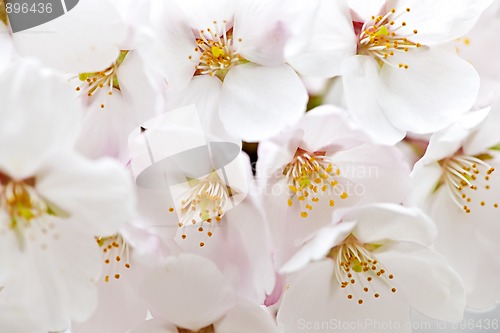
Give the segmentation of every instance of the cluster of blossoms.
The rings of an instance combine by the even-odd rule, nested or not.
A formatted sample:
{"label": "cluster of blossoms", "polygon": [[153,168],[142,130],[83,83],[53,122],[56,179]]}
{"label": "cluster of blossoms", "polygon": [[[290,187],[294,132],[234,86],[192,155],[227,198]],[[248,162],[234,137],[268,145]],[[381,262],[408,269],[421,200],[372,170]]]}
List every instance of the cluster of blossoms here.
{"label": "cluster of blossoms", "polygon": [[[500,49],[497,32],[500,27],[500,0],[113,0],[83,0],[57,19],[14,33],[4,1],[0,0],[0,332],[29,333],[258,333],[330,332],[332,319],[349,323],[363,318],[397,325],[399,332],[411,332],[411,312],[447,322],[460,322],[466,309],[489,311],[500,301],[500,130]],[[358,332],[386,332],[384,327],[357,327]],[[335,331],[352,332],[351,324]]]}

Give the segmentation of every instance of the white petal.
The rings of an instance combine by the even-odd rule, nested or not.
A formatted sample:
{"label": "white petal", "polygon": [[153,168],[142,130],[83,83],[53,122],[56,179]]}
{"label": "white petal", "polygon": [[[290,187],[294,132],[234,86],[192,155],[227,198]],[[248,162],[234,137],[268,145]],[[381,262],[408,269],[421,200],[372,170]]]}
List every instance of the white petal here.
{"label": "white petal", "polygon": [[109,1],[97,0],[85,0],[68,13],[49,22],[33,28],[15,33],[13,39],[16,47],[22,56],[37,58],[45,65],[67,73],[78,74],[76,73],[101,71],[108,67],[119,56],[120,46],[126,36],[126,26],[117,10]]}
{"label": "white petal", "polygon": [[[314,21],[310,23],[313,27],[313,31],[309,33],[310,40],[305,48],[288,58],[288,63],[301,74],[306,76],[321,77],[327,78],[340,75],[342,62],[348,57],[353,56],[356,52],[356,47],[357,43],[350,14],[345,0],[333,1],[321,0],[317,15]],[[311,7],[311,3],[302,3],[302,7]]]}
{"label": "white petal", "polygon": [[97,309],[89,319],[82,323],[73,323],[71,329],[72,333],[78,333],[97,332],[104,329],[107,333],[122,333],[127,331],[131,327],[139,324],[145,319],[148,312],[148,308],[138,293],[137,286],[131,281],[130,274],[138,275],[143,273],[136,271],[146,268],[133,264],[130,270],[122,274],[120,280],[116,280],[106,283],[102,278],[98,285],[99,291],[99,301]]}
{"label": "white petal", "polygon": [[[94,100],[87,110],[81,132],[75,148],[81,153],[87,157],[94,159],[107,156],[116,158],[124,164],[129,161],[128,144],[128,137],[131,131],[141,123],[134,117],[134,107],[127,101],[126,101],[118,90],[114,89],[112,97],[105,92],[93,96]],[[106,105],[103,110],[100,105]]]}
{"label": "white petal", "polygon": [[329,251],[334,247],[340,244],[352,231],[356,226],[355,222],[343,222],[333,226],[328,226],[318,231],[315,237],[304,245],[293,258],[288,261],[279,272],[286,273],[291,273],[301,269],[309,263],[315,261],[325,258]]}
{"label": "white petal", "polygon": [[468,295],[472,292],[476,284],[477,278],[481,270],[477,258],[481,258],[481,250],[482,246],[478,238],[478,229],[472,218],[456,205],[451,199],[447,189],[443,186],[431,198],[431,203],[429,209],[429,213],[435,222],[438,229],[438,234],[434,244],[434,248],[447,259],[449,263],[460,275],[465,285]]}
{"label": "white petal", "polygon": [[224,21],[231,22],[234,14],[234,2],[230,0],[212,0],[208,6],[205,0],[174,0],[177,4],[184,12],[189,21],[190,26],[194,29],[199,30],[205,30],[214,27],[214,21],[221,23]]}
{"label": "white petal", "polygon": [[[348,180],[346,191],[350,196],[355,196],[359,198],[361,202],[367,203],[376,202],[391,202],[398,203],[402,202],[409,192],[410,188],[410,171],[400,152],[393,147],[375,145],[367,143],[347,150],[338,152],[332,155],[331,159],[334,165],[340,169],[340,176]],[[391,189],[386,191],[382,189]]]}
{"label": "white petal", "polygon": [[[500,273],[500,262],[497,257],[498,249],[498,242],[479,238],[478,241],[482,244],[478,246],[480,248],[480,252],[476,258],[479,258],[477,273],[478,271],[476,282],[472,291],[468,294],[467,301],[467,307],[470,308],[483,311],[492,309],[498,306],[500,299],[500,288],[497,277]],[[487,272],[482,271],[483,267],[488,267]]]}
{"label": "white petal", "polygon": [[[0,256],[2,267],[6,267],[11,276],[10,280],[2,281],[7,295],[13,296],[18,301],[27,305],[31,311],[39,314],[45,331],[59,331],[67,329],[71,320],[82,321],[88,319],[97,306],[97,292],[94,282],[99,276],[101,267],[100,260],[101,256],[96,245],[94,236],[79,231],[80,227],[76,221],[58,219],[47,215],[39,220],[32,221],[32,227],[26,230],[26,237],[23,243],[16,242],[8,249],[7,256],[12,256],[14,251],[19,251],[21,255],[17,259],[13,266],[5,266],[6,261]],[[7,235],[13,233],[8,230]]]}
{"label": "white petal", "polygon": [[341,289],[333,273],[334,265],[332,260],[325,260],[311,265],[288,282],[278,314],[278,324],[283,326],[285,332],[346,332],[386,333],[387,329],[383,324],[391,323],[397,332],[406,333],[411,331],[409,324],[409,309],[405,301],[395,295],[390,295],[381,294],[380,299],[375,299],[371,294],[363,298],[363,304],[358,304],[357,300],[348,300],[346,289]]}
{"label": "white petal", "polygon": [[195,104],[200,117],[200,121],[206,133],[210,133],[219,139],[240,144],[238,140],[228,134],[224,127],[218,114],[219,100],[222,84],[218,78],[208,75],[194,76],[186,88],[180,91],[167,90],[167,110],[173,110],[190,105]]}
{"label": "white petal", "polygon": [[307,112],[296,127],[304,131],[304,135],[300,147],[301,148],[310,152],[327,151],[342,151],[359,145],[365,142],[370,141],[367,135],[356,127],[354,123],[347,117],[347,113],[343,110],[331,105],[322,105]]}
{"label": "white petal", "polygon": [[375,15],[379,14],[381,9],[385,2],[385,0],[374,0],[368,2],[364,0],[347,0],[348,4],[350,8],[354,13],[353,21],[359,20],[361,22]]}
{"label": "white petal", "polygon": [[488,116],[471,137],[468,138],[465,143],[463,149],[466,154],[474,155],[484,153],[486,149],[488,149],[499,144],[500,142],[500,137],[499,132],[496,125],[500,123],[500,102],[496,102],[492,107],[490,112]]}
{"label": "white petal", "polygon": [[145,60],[141,57],[139,52],[133,51],[129,51],[125,58],[119,67],[117,73],[121,94],[126,102],[130,104],[133,112],[131,115],[136,124],[149,120],[155,116],[164,112],[164,91],[166,87],[163,78],[160,73],[154,71],[148,70]]}
{"label": "white petal", "polygon": [[394,56],[391,60],[396,64],[400,63],[408,64],[408,69],[393,67],[384,64],[380,72],[380,84],[378,90],[379,103],[392,123],[399,128],[417,133],[428,133],[442,129],[459,119],[460,115],[468,111],[472,106],[477,96],[479,87],[479,80],[478,75],[474,68],[451,51],[440,49],[415,49],[406,53]]}
{"label": "white petal", "polygon": [[349,112],[366,132],[377,142],[383,144],[393,144],[403,139],[405,135],[404,131],[395,127],[390,121],[379,104],[377,96],[377,88],[380,84],[379,77],[379,66],[375,60],[370,57],[364,56],[357,56],[348,59],[344,62],[342,70],[346,101]]}
{"label": "white petal", "polygon": [[[410,12],[404,15],[396,21],[396,26],[402,21],[407,22],[407,26],[399,30],[397,33],[413,35],[412,40],[419,42],[425,45],[433,45],[447,42],[453,40],[462,36],[472,29],[482,13],[494,0],[445,0],[441,1],[423,0],[389,0],[386,5],[388,9],[395,8],[398,13],[405,12],[406,8],[410,8]],[[415,28],[419,33],[415,35],[412,33]]]}
{"label": "white petal", "polygon": [[55,75],[31,62],[20,62],[13,66],[0,77],[0,98],[2,105],[0,116],[0,168],[14,178],[24,178],[33,175],[35,171],[45,159],[56,151],[65,150],[73,146],[78,134],[81,117],[81,109],[71,90],[63,78]]}
{"label": "white petal", "polygon": [[373,252],[379,260],[394,276],[394,283],[412,307],[423,314],[433,318],[445,321],[458,321],[462,319],[465,306],[465,292],[464,287],[457,273],[449,267],[445,259],[434,251],[422,245],[411,242],[396,242],[389,245],[384,246]]}
{"label": "white petal", "polygon": [[227,313],[225,317],[214,325],[216,333],[232,333],[236,332],[241,333],[252,333],[256,332],[263,333],[268,333],[277,332],[276,324],[269,313],[263,308],[258,305],[249,303],[249,302],[240,301],[240,303]]}
{"label": "white petal", "polygon": [[164,75],[171,89],[184,89],[191,79],[199,62],[200,54],[194,50],[197,47],[195,37],[189,25],[188,19],[174,1],[153,1],[151,17],[155,34],[154,35],[144,34],[139,41],[140,51],[147,64]]}
{"label": "white petal", "polygon": [[124,169],[114,161],[105,159],[93,162],[85,159],[75,154],[67,154],[53,157],[41,170],[37,178],[36,188],[40,195],[58,208],[69,214],[70,217],[82,222],[85,227],[81,229],[93,235],[109,236],[115,234],[122,225],[134,218],[135,201],[131,178]]}
{"label": "white petal", "polygon": [[399,205],[391,204],[374,204],[352,210],[344,216],[344,220],[355,221],[358,223],[352,233],[361,241],[365,243],[372,243],[376,244],[394,240],[403,241],[412,241],[427,245],[431,244],[436,236],[436,230],[432,222],[420,209],[414,208],[406,208]]}
{"label": "white petal", "polygon": [[178,332],[177,328],[171,323],[167,321],[159,319],[151,319],[144,322],[127,331],[127,333],[176,333]]}
{"label": "white petal", "polygon": [[177,326],[196,331],[213,323],[222,317],[235,305],[236,299],[234,292],[221,273],[211,261],[198,256],[187,254],[182,254],[178,257],[171,257],[163,268],[158,269],[145,278],[143,289],[144,294],[149,303],[153,315],[159,316],[168,320]]}
{"label": "white petal", "polygon": [[405,204],[412,206],[423,207],[426,202],[428,198],[436,188],[443,173],[441,166],[437,163],[433,163],[424,166],[420,164],[417,164],[411,175],[412,177],[412,189],[408,196],[405,200]]}
{"label": "white petal", "polygon": [[8,303],[4,301],[0,301],[0,326],[5,332],[26,333],[44,333],[47,331],[36,321],[36,314],[31,313],[25,308],[16,304]]}
{"label": "white petal", "polygon": [[236,44],[238,52],[246,59],[257,64],[271,66],[277,66],[285,63],[284,54],[285,44],[289,36],[289,29],[281,18],[282,7],[280,5],[280,1],[256,0],[242,0],[237,2],[235,10],[234,25],[234,40]]}
{"label": "white petal", "polygon": [[306,90],[296,73],[287,65],[276,67],[264,67],[251,64],[244,64],[232,68],[225,78],[223,85],[220,99],[219,114],[228,132],[249,142],[261,140],[276,134],[284,128],[297,122],[304,113],[308,97]]}

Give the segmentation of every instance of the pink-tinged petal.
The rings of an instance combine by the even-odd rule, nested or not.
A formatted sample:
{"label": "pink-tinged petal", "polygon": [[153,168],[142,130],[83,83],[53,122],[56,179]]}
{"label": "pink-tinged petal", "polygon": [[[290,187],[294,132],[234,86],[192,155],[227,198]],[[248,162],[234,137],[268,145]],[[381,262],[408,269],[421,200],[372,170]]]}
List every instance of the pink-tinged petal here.
{"label": "pink-tinged petal", "polygon": [[[471,30],[478,20],[483,11],[494,1],[492,0],[445,0],[441,1],[425,0],[388,0],[386,6],[387,10],[394,8],[397,13],[406,13],[394,22],[397,26],[404,21],[408,24],[399,30],[399,33],[403,35],[411,35],[414,41],[426,45],[433,45],[440,44],[451,41],[462,36]],[[415,28],[419,33],[413,34]],[[410,12],[406,12],[407,8],[410,8]]]}
{"label": "pink-tinged petal", "polygon": [[195,72],[195,68],[199,63],[200,53],[195,50],[197,46],[195,37],[186,16],[174,1],[154,1],[152,8],[151,18],[155,35],[145,32],[138,39],[138,49],[146,62],[153,70],[156,70],[163,74],[169,85],[170,89],[184,89],[189,83]]}
{"label": "pink-tinged petal", "polygon": [[134,327],[127,331],[127,333],[178,333],[177,327],[171,323],[165,320],[159,319],[152,319],[143,322]]}
{"label": "pink-tinged petal", "polygon": [[188,254],[182,254],[177,257],[171,257],[164,266],[153,271],[145,278],[143,286],[143,293],[150,307],[153,316],[164,318],[178,326],[195,331],[212,324],[223,317],[236,303],[236,296],[232,288],[213,262],[199,256]]}
{"label": "pink-tinged petal", "polygon": [[241,300],[238,305],[237,305],[232,309],[218,322],[214,325],[216,333],[232,333],[236,332],[241,333],[252,333],[256,332],[263,333],[273,333],[277,332],[277,327],[269,312],[268,313],[264,307]]}
{"label": "pink-tinged petal", "polygon": [[44,161],[52,154],[57,151],[70,149],[75,143],[81,122],[81,108],[71,89],[63,78],[55,75],[32,62],[24,61],[16,64],[0,76],[0,98],[2,105],[0,116],[0,169],[14,179],[20,179],[32,176]]}
{"label": "pink-tinged petal", "polygon": [[388,117],[394,125],[402,129],[420,134],[432,132],[443,129],[459,119],[462,114],[470,110],[476,99],[479,87],[479,76],[473,67],[451,51],[441,48],[435,49],[415,49],[405,53],[397,54],[389,60],[396,65],[400,63],[409,65],[408,69],[384,65],[380,72],[380,83],[377,89],[379,102]]}
{"label": "pink-tinged petal", "polygon": [[86,0],[81,2],[74,8],[66,14],[44,24],[13,34],[14,45],[22,56],[37,58],[45,65],[66,73],[75,74],[79,73],[100,71],[108,67],[119,55],[121,43],[126,39],[126,26],[119,13],[110,1],[96,0]]}
{"label": "pink-tinged petal", "polygon": [[268,138],[275,135],[288,126],[295,124],[300,118],[304,114],[308,97],[307,92],[299,77],[289,66],[267,67],[250,64],[245,64],[234,67],[230,70],[224,80],[220,99],[219,114],[226,129],[233,136],[242,138],[244,141],[253,142]]}
{"label": "pink-tinged petal", "polygon": [[466,301],[465,289],[459,276],[448,264],[444,257],[429,248],[418,243],[402,241],[392,243],[381,247],[373,252],[380,262],[385,266],[387,271],[393,273],[396,293],[400,293],[414,309],[429,317],[445,321],[458,321],[462,319]]}
{"label": "pink-tinged petal", "polygon": [[349,112],[365,131],[377,142],[383,144],[393,144],[403,139],[405,135],[405,131],[394,126],[381,108],[378,101],[378,87],[381,85],[379,77],[379,66],[377,62],[370,57],[364,56],[357,56],[346,60],[343,65],[342,71],[346,102]]}
{"label": "pink-tinged petal", "polygon": [[36,179],[36,188],[40,195],[54,206],[55,211],[62,210],[61,214],[68,214],[70,218],[82,222],[82,231],[94,235],[108,236],[115,234],[124,223],[129,222],[134,218],[135,210],[135,199],[131,178],[121,165],[110,159],[104,159],[97,161],[87,160],[76,154],[56,155],[42,167]]}
{"label": "pink-tinged petal", "polygon": [[[302,37],[309,42],[304,47],[288,57],[288,63],[301,74],[306,76],[327,78],[336,76],[341,74],[341,67],[344,60],[349,57],[355,55],[356,51],[357,42],[353,27],[351,16],[345,0],[334,1],[322,0],[319,4],[318,12],[315,18],[309,25],[313,26],[312,31],[306,31],[310,35]],[[302,3],[302,7],[312,7],[311,3]]]}
{"label": "pink-tinged petal", "polygon": [[261,65],[272,66],[277,66],[285,63],[284,54],[285,45],[290,35],[289,27],[287,26],[287,22],[282,19],[283,5],[282,0],[242,0],[237,2],[235,10],[234,25],[234,40],[236,44],[236,48],[243,57],[251,62]]}
{"label": "pink-tinged petal", "polygon": [[353,230],[353,234],[362,242],[366,243],[381,244],[395,240],[400,241],[412,241],[427,245],[431,244],[435,238],[437,232],[435,227],[431,220],[419,208],[406,208],[402,206],[393,204],[374,204],[355,209],[344,215],[344,219],[357,222],[356,228]]}

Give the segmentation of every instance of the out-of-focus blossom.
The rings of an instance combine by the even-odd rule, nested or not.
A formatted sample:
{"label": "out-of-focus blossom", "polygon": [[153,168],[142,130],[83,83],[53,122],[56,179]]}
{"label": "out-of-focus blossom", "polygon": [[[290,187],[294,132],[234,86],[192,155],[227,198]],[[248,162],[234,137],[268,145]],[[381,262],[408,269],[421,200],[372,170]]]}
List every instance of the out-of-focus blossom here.
{"label": "out-of-focus blossom", "polygon": [[2,108],[0,115],[0,146],[0,251],[0,283],[4,288],[2,292],[7,300],[13,299],[26,304],[29,310],[40,314],[42,327],[47,331],[60,331],[70,326],[70,320],[81,321],[89,317],[96,305],[97,297],[94,283],[101,273],[98,248],[95,243],[95,235],[108,235],[116,233],[120,225],[134,216],[134,198],[130,180],[123,168],[112,160],[89,161],[71,150],[79,130],[81,110],[64,79],[30,62],[21,62],[13,66],[0,77]]}
{"label": "out-of-focus blossom", "polygon": [[500,57],[500,44],[491,41],[497,40],[497,32],[500,28],[500,2],[496,1],[487,9],[486,9],[473,29],[468,33],[454,42],[457,51],[460,56],[473,65],[480,75],[481,81],[479,95],[476,103],[478,108],[490,106],[500,95],[500,63],[498,60]]}
{"label": "out-of-focus blossom", "polygon": [[126,39],[126,25],[115,6],[108,0],[81,0],[78,5],[66,14],[56,19],[35,27],[15,33],[12,36],[15,47],[21,56],[37,58],[44,65],[66,73],[78,73],[98,71],[108,67],[120,55],[121,45]]}
{"label": "out-of-focus blossom", "polygon": [[264,333],[277,332],[276,325],[267,311],[259,305],[238,297],[231,285],[212,262],[199,256],[188,254],[170,257],[163,267],[157,269],[148,276],[144,282],[143,289],[154,319],[145,322],[130,330],[129,333],[155,332],[162,333],[190,332],[223,333],[231,333],[238,332],[247,333],[260,332]]}

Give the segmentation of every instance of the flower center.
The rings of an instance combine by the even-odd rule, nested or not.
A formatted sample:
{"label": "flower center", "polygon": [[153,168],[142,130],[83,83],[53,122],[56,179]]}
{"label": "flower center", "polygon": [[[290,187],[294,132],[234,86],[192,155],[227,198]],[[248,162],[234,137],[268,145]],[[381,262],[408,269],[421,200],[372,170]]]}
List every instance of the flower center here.
{"label": "flower center", "polygon": [[28,226],[31,220],[35,219],[47,214],[55,215],[53,213],[45,202],[38,194],[34,188],[35,184],[35,178],[30,178],[20,181],[15,181],[0,172],[0,207],[6,211],[10,218],[10,228],[15,229],[20,227],[24,228]]}
{"label": "flower center", "polygon": [[[467,213],[471,213],[471,206],[473,199],[478,199],[480,206],[486,206],[487,202],[480,196],[486,191],[491,189],[490,180],[491,174],[496,170],[484,161],[493,158],[487,154],[477,156],[457,155],[439,162],[443,170],[442,180],[438,186],[444,183],[447,187],[451,198],[455,204]],[[497,202],[491,204],[496,208],[498,208]]]}
{"label": "flower center", "polygon": [[301,216],[305,218],[308,217],[308,211],[312,210],[314,204],[319,202],[322,195],[326,193],[329,198],[329,203],[332,208],[336,202],[331,198],[334,194],[338,196],[342,199],[348,199],[348,193],[337,191],[338,180],[334,179],[340,176],[340,169],[334,167],[330,160],[325,156],[325,152],[316,152],[311,154],[299,147],[292,162],[285,167],[283,174],[288,180],[288,187],[291,192],[288,202],[289,207],[293,206],[293,199],[297,200],[301,208]]}
{"label": "flower center", "polygon": [[[117,70],[123,62],[129,51],[125,50],[120,52],[118,59],[109,67],[102,71],[94,72],[82,73],[78,75],[78,79],[82,82],[75,90],[78,91],[90,97],[97,93],[102,89],[104,90],[108,90],[108,95],[113,95],[113,88],[119,90],[120,90],[120,87],[117,74]],[[105,108],[105,105],[101,103],[101,108]]]}
{"label": "flower center", "polygon": [[[185,195],[181,202],[180,211],[181,220],[179,222],[178,226],[183,229],[182,239],[186,239],[187,236],[185,232],[188,225],[194,226],[198,227],[198,232],[203,232],[205,223],[208,225],[207,237],[212,237],[215,226],[214,221],[220,223],[221,219],[231,204],[232,191],[219,177],[215,171],[202,180],[197,179],[191,180],[192,187]],[[200,247],[206,245],[200,241]]]}
{"label": "flower center", "polygon": [[103,253],[103,260],[107,267],[109,271],[105,277],[105,281],[107,284],[110,280],[110,277],[112,277],[116,280],[120,279],[122,275],[123,268],[130,269],[130,251],[129,246],[124,240],[121,235],[117,234],[109,237],[96,237],[96,240]]}
{"label": "flower center", "polygon": [[[363,295],[371,292],[375,298],[380,298],[380,293],[375,286],[375,282],[382,282],[382,284],[390,286],[394,278],[393,274],[387,273],[385,268],[378,261],[371,252],[380,246],[376,245],[360,243],[352,234],[345,239],[343,243],[333,248],[328,255],[335,263],[335,276],[342,289],[349,289],[347,297],[349,300],[358,299],[358,304],[363,304]],[[390,287],[392,293],[396,293],[396,288]]]}
{"label": "flower center", "polygon": [[178,329],[177,327],[178,333],[214,333],[215,331],[214,327],[215,326],[211,325],[196,331],[194,331],[178,327]]}
{"label": "flower center", "polygon": [[[200,30],[196,39],[197,47],[193,50],[201,55],[199,64],[195,66],[196,70],[195,75],[205,75],[216,76],[223,81],[230,68],[236,65],[247,62],[238,52],[233,39],[233,32],[232,28],[227,30],[227,21],[223,21],[220,25],[217,21],[213,21],[215,27],[204,30]],[[242,43],[241,38],[237,42]],[[191,55],[188,59],[192,59]]]}
{"label": "flower center", "polygon": [[421,47],[421,44],[412,42],[408,38],[418,33],[416,29],[409,34],[402,34],[397,31],[408,25],[405,21],[399,22],[398,20],[404,15],[410,12],[410,8],[407,8],[406,10],[398,14],[394,8],[383,16],[372,17],[364,23],[359,33],[359,40],[358,53],[369,55],[373,56],[381,65],[386,64],[392,67],[397,67],[407,69],[409,68],[408,64],[402,63],[395,64],[391,62],[390,58],[399,53],[407,52],[412,49]]}

